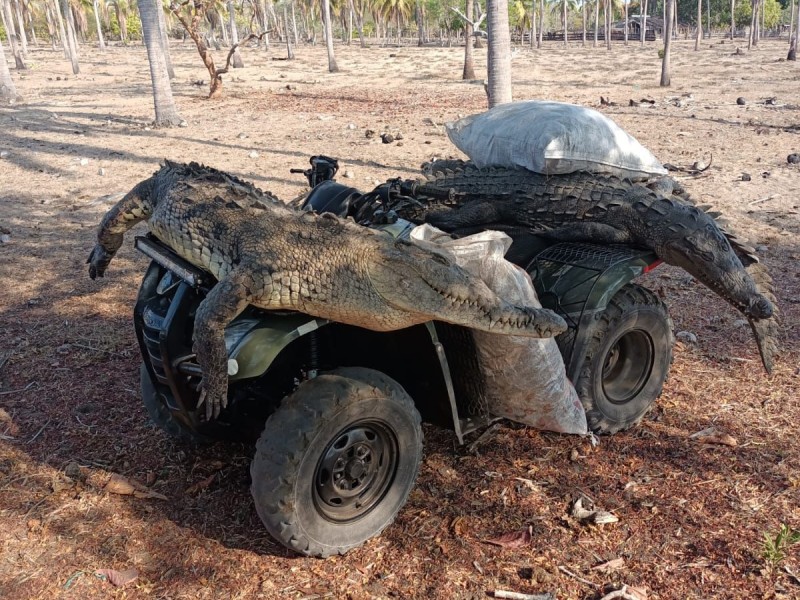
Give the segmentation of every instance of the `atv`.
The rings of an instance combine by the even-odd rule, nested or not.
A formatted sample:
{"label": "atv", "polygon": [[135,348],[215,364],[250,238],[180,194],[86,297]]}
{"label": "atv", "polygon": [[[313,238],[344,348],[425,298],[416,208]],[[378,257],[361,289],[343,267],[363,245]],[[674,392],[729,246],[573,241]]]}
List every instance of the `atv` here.
{"label": "atv", "polygon": [[[196,308],[216,282],[211,275],[187,262],[151,235],[136,238],[136,248],[152,259],[140,287],[134,313],[134,324],[143,359],[140,371],[143,402],[152,421],[174,438],[194,443],[221,439],[256,442],[251,489],[257,511],[269,532],[285,546],[302,554],[322,557],[345,552],[381,532],[395,517],[411,492],[422,457],[422,421],[452,429],[458,440],[498,419],[482,404],[474,340],[469,329],[434,321],[393,332],[376,332],[289,311],[266,311],[250,306],[229,325],[224,334],[228,352],[229,404],[217,420],[204,420],[198,406],[201,369],[191,348]],[[672,358],[672,322],[661,299],[631,281],[661,263],[652,252],[629,247],[541,241],[508,251],[507,258],[530,273],[542,304],[564,316],[570,328],[556,339],[569,375],[584,405],[590,430],[606,435],[637,424],[660,394]],[[366,194],[336,182],[337,161],[323,156],[311,158],[311,168],[303,171],[312,189],[298,208],[352,217],[367,204],[400,195],[413,196],[414,186],[396,179]],[[414,225],[373,209],[371,225],[397,237],[406,235]]]}

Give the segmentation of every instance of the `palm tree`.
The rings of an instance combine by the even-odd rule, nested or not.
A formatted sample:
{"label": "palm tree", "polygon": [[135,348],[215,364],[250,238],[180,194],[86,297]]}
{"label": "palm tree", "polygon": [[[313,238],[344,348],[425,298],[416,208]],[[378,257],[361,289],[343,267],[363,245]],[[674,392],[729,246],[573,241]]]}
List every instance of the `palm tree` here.
{"label": "palm tree", "polygon": [[328,62],[328,68],[330,73],[338,72],[339,69],[334,56],[333,39],[330,4],[330,0],[323,0],[323,14]]}
{"label": "palm tree", "polygon": [[462,76],[462,80],[473,80],[476,78],[474,66],[473,35],[473,0],[466,0],[465,5],[465,51],[464,66]]}
{"label": "palm tree", "polygon": [[24,61],[20,46],[14,25],[12,13],[10,7],[9,0],[0,0],[2,7],[2,11],[3,21],[7,37],[9,41],[15,61],[16,70],[26,70],[27,67]]}
{"label": "palm tree", "polygon": [[702,0],[697,0],[697,31],[696,33],[694,50],[698,52],[702,34]]}
{"label": "palm tree", "polygon": [[670,86],[670,50],[672,35],[674,4],[674,0],[666,0],[663,36],[664,42],[664,49],[662,61],[662,67],[660,83],[661,88]]}
{"label": "palm tree", "polygon": [[98,4],[98,0],[93,0],[93,6],[95,17],[99,46],[100,50],[105,50],[105,43],[103,37]]}
{"label": "palm tree", "polygon": [[175,73],[171,58],[169,47],[169,40],[167,30],[166,18],[164,12],[164,6],[160,0],[156,0],[157,13],[159,24],[159,30],[163,53],[166,64],[168,75],[171,80],[175,78]]}
{"label": "palm tree", "polygon": [[487,92],[489,108],[512,101],[511,68],[511,50],[507,0],[487,0],[488,51],[487,56],[488,80]]}
{"label": "palm tree", "polygon": [[75,31],[75,23],[73,14],[68,0],[60,0],[60,10],[63,15],[66,26],[66,37],[69,49],[71,63],[73,74],[77,75],[80,71],[78,61],[78,46]]}
{"label": "palm tree", "polygon": [[183,120],[178,113],[173,99],[169,77],[164,56],[159,23],[157,12],[160,8],[158,0],[138,0],[138,6],[141,20],[143,37],[147,51],[153,90],[156,126],[171,126],[180,125]]}
{"label": "palm tree", "polygon": [[14,100],[17,98],[17,94],[6,60],[2,43],[0,40],[0,98],[6,100]]}

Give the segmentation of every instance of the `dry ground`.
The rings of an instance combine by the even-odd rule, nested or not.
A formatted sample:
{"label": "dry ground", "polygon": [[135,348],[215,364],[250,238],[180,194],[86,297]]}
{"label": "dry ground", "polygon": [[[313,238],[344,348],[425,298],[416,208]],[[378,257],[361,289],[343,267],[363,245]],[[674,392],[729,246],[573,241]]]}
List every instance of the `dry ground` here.
{"label": "dry ground", "polygon": [[[784,61],[786,42],[763,42],[759,50],[737,57],[733,44],[714,39],[696,53],[683,41],[674,52],[673,88],[661,89],[656,45],[603,49],[550,47],[520,53],[514,62],[515,98],[548,98],[597,106],[601,95],[618,104],[602,109],[666,162],[682,166],[714,156],[711,170],[684,183],[699,201],[718,205],[756,245],[775,277],[785,325],[785,353],[771,378],[762,374],[754,344],[734,311],[682,272],[660,267],[645,283],[665,295],[678,329],[697,334],[696,346],[678,345],[671,375],[658,406],[637,429],[591,444],[585,439],[544,433],[508,424],[475,454],[466,453],[449,432],[426,428],[426,453],[418,484],[394,525],[364,547],[326,561],[295,557],[271,540],[261,526],[247,491],[250,447],[221,444],[199,450],[176,444],[149,425],[139,397],[137,352],[129,314],[146,261],[127,244],[104,281],[90,282],[84,264],[97,222],[109,205],[97,197],[128,189],[155,170],[159,159],[198,160],[236,173],[288,199],[302,192],[302,178],[288,174],[315,153],[338,156],[353,185],[366,188],[389,177],[413,175],[424,160],[455,153],[439,124],[486,107],[481,82],[460,82],[461,48],[339,48],[340,75],[327,74],[323,48],[300,47],[295,62],[272,60],[284,50],[243,52],[248,67],[227,78],[225,99],[210,103],[194,81],[208,79],[191,47],[176,45],[174,93],[188,127],[162,131],[145,127],[152,114],[148,67],[142,47],[114,48],[102,54],[83,49],[82,75],[73,77],[59,52],[34,50],[25,77],[12,73],[25,102],[0,110],[0,231],[0,354],[0,573],[0,598],[482,598],[496,588],[528,593],[554,591],[559,599],[595,599],[624,583],[641,588],[649,598],[800,598],[800,551],[789,545],[783,562],[764,560],[763,535],[776,535],[782,523],[800,529],[799,301],[800,171],[785,158],[800,149],[800,66]],[[619,517],[618,524],[585,528],[567,516],[569,502],[582,492]],[[146,483],[167,500],[111,494],[100,488],[112,472]],[[531,526],[533,537],[526,547],[502,550],[484,540]],[[736,447],[698,444],[688,436],[711,425],[738,440]],[[137,569],[138,579],[118,589],[93,574],[100,569]],[[403,132],[402,146],[366,138],[365,130]],[[591,569],[616,557],[624,560],[616,570]],[[628,100],[655,99],[652,107],[629,107]],[[89,479],[75,482],[75,463]]]}

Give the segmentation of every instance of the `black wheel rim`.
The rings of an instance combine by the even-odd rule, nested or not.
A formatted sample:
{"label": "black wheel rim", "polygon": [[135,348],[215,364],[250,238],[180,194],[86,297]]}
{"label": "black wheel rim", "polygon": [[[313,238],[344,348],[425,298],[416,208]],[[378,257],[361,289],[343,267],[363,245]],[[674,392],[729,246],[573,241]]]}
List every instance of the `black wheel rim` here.
{"label": "black wheel rim", "polygon": [[333,522],[342,523],[360,519],[381,502],[394,480],[397,468],[398,448],[397,438],[389,426],[381,422],[365,420],[353,424],[336,435],[321,454],[314,475],[314,504],[321,515]]}
{"label": "black wheel rim", "polygon": [[654,364],[654,347],[651,337],[641,330],[633,330],[625,333],[616,340],[607,353],[603,364],[602,377],[602,385],[605,396],[613,404],[625,404],[636,398],[645,386],[652,372]]}

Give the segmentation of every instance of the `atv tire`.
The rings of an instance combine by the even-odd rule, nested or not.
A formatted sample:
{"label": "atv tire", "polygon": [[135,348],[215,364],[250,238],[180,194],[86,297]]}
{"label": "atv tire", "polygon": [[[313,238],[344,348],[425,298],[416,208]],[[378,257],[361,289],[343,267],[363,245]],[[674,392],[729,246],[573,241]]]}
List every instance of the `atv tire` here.
{"label": "atv tire", "polygon": [[287,547],[301,554],[318,557],[342,554],[378,534],[395,519],[413,487],[422,457],[422,434],[419,415],[411,398],[397,382],[377,371],[355,367],[337,369],[302,383],[268,419],[257,445],[251,468],[252,483],[251,490],[258,514],[271,535]]}
{"label": "atv tire", "polygon": [[587,345],[579,374],[573,383],[586,411],[589,430],[600,434],[610,434],[631,428],[638,423],[660,395],[671,364],[674,339],[672,322],[665,304],[649,290],[635,284],[627,284],[616,293],[602,313],[598,314],[591,330],[586,333],[591,336]]}
{"label": "atv tire", "polygon": [[171,438],[184,443],[195,444],[202,444],[209,443],[210,439],[194,431],[173,417],[169,410],[165,405],[156,389],[144,364],[140,365],[140,386],[143,403],[152,423],[167,434]]}

